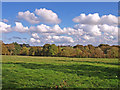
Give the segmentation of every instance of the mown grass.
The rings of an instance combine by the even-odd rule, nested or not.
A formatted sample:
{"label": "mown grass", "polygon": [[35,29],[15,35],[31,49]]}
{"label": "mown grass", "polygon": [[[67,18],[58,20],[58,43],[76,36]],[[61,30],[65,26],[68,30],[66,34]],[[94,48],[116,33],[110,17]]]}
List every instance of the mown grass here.
{"label": "mown grass", "polygon": [[3,88],[118,88],[119,79],[118,78],[119,75],[118,74],[119,70],[118,65],[118,59],[113,59],[93,58],[77,58],[57,57],[48,57],[22,56],[3,56],[2,63],[2,71],[3,69],[2,76],[2,84]]}

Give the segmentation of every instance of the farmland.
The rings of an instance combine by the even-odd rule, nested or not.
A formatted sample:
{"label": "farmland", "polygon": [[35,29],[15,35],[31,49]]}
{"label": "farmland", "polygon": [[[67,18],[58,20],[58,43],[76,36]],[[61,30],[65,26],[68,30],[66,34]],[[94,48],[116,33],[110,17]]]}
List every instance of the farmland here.
{"label": "farmland", "polygon": [[118,88],[118,70],[119,72],[118,63],[118,59],[98,58],[78,58],[58,57],[48,57],[28,56],[4,56],[6,55],[2,56],[2,87],[5,88]]}

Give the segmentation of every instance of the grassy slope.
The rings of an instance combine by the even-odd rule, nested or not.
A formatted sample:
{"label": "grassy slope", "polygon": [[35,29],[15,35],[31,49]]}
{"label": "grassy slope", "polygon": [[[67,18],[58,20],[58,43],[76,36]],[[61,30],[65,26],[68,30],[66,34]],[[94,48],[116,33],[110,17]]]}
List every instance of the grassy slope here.
{"label": "grassy slope", "polygon": [[117,88],[118,86],[118,74],[117,76],[118,70],[118,59],[106,59],[86,58],[76,58],[56,57],[41,57],[23,56],[3,56],[3,62],[2,66],[3,74],[2,72],[3,78],[3,88],[47,88],[53,88],[57,87],[62,88],[60,87],[75,88],[108,88],[113,87]]}

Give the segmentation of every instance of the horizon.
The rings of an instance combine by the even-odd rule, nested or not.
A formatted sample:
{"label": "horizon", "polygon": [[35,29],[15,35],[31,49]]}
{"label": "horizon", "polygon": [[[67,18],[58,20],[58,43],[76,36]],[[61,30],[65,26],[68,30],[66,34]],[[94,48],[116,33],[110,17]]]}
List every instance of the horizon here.
{"label": "horizon", "polygon": [[[71,45],[57,45],[55,44],[57,46],[70,46],[70,47],[73,47],[78,45],[82,45],[82,46],[88,46],[88,45],[92,45],[92,46],[96,47],[103,44],[103,45],[109,45],[109,46],[120,46],[120,45],[109,45],[109,44],[103,44],[102,42],[101,44],[98,45],[86,44],[87,45],[77,44],[73,46]],[[26,44],[25,45],[29,45],[32,46],[32,45],[29,44],[29,43],[18,43],[19,42],[5,43],[2,40],[0,40],[0,43],[2,41],[2,43],[4,43],[5,45],[13,44],[13,43],[16,43],[20,45]],[[36,45],[35,47],[39,46],[38,47],[40,46],[40,47],[43,47],[45,44],[50,44],[51,45],[55,43],[52,43],[52,44],[49,43],[45,43],[44,45]],[[34,46],[33,46],[34,47]]]}

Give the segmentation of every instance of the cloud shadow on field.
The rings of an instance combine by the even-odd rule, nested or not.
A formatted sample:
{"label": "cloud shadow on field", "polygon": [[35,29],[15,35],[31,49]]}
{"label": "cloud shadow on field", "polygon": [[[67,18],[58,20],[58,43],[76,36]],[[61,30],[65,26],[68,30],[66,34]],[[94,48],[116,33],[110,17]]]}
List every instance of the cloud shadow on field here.
{"label": "cloud shadow on field", "polygon": [[65,73],[76,74],[79,76],[83,76],[94,77],[98,77],[102,79],[119,79],[115,76],[118,76],[118,73],[119,69],[113,68],[104,67],[100,66],[96,66],[83,64],[79,65],[78,64],[70,65],[60,65],[46,64],[41,64],[27,63],[14,63],[10,62],[12,63],[3,63],[6,64],[18,64],[25,68],[32,69],[38,69],[51,70]]}
{"label": "cloud shadow on field", "polygon": [[98,61],[82,61],[70,60],[57,60],[55,61],[64,62],[83,62],[92,63],[103,64],[116,65],[120,65],[119,61],[118,63],[111,63]]}

